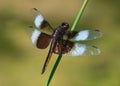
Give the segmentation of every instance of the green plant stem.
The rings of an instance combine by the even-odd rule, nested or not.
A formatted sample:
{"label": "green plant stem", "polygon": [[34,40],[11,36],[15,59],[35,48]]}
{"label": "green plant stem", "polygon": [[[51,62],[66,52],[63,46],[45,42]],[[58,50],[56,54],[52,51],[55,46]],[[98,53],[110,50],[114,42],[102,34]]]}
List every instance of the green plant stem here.
{"label": "green plant stem", "polygon": [[48,79],[45,86],[49,86],[51,80],[54,74],[59,63],[62,57],[62,54],[60,54],[57,59],[54,66]]}
{"label": "green plant stem", "polygon": [[71,28],[71,32],[72,31],[76,28],[76,26],[78,23],[81,17],[86,6],[88,2],[88,0],[84,0],[83,4],[80,10],[79,9],[79,13],[78,13],[76,18]]}
{"label": "green plant stem", "polygon": [[[72,26],[71,31],[73,31],[78,23],[82,15],[85,8],[87,4],[88,0],[85,0],[76,18]],[[49,77],[48,78],[47,82],[46,82],[45,86],[49,86],[50,83],[52,78],[53,78],[53,76],[57,68],[58,64],[59,64],[62,57],[62,54],[59,54],[59,55],[53,68],[51,72]]]}

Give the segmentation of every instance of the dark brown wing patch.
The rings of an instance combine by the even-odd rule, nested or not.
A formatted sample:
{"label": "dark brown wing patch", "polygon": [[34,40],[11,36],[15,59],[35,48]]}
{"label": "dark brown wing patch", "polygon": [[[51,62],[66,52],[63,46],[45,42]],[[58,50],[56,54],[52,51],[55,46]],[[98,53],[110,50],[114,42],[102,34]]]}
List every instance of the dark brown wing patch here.
{"label": "dark brown wing patch", "polygon": [[[62,49],[62,54],[65,54],[71,51],[71,50],[74,45],[74,43],[70,41],[67,41],[67,44],[65,40],[61,40],[63,41],[63,44],[57,43],[55,48],[54,51],[55,54],[60,54]],[[67,45],[64,45],[65,44]],[[64,47],[64,48],[63,49],[63,47]]]}
{"label": "dark brown wing patch", "polygon": [[46,33],[41,33],[37,41],[37,45],[36,43],[37,48],[44,49],[49,45],[51,39],[50,35],[44,34]]}
{"label": "dark brown wing patch", "polygon": [[69,39],[74,37],[78,32],[76,31],[71,31],[73,32],[69,31],[68,32],[67,31],[65,35],[70,37],[69,38]]}
{"label": "dark brown wing patch", "polygon": [[47,34],[51,35],[53,33],[53,29],[50,25],[45,19],[42,23],[41,28],[40,26],[40,31]]}

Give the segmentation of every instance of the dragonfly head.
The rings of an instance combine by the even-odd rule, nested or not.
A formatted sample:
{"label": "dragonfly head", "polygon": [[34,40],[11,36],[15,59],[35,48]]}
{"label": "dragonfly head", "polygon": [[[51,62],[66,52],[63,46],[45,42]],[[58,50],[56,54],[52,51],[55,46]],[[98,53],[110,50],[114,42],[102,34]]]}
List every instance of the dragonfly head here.
{"label": "dragonfly head", "polygon": [[63,29],[67,30],[69,28],[69,24],[65,22],[64,22],[60,25],[64,28]]}

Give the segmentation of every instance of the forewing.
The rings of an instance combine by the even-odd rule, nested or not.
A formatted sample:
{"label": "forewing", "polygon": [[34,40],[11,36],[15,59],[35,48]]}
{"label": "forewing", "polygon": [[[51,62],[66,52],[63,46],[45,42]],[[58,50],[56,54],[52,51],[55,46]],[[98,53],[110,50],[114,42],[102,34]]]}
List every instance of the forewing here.
{"label": "forewing", "polygon": [[51,35],[53,31],[53,29],[50,25],[44,18],[42,14],[41,15],[40,11],[37,10],[39,9],[33,8],[32,10],[32,14],[34,19],[34,23],[37,29],[39,29],[41,32]]}
{"label": "forewing", "polygon": [[32,16],[34,21],[34,23],[36,27],[37,28],[41,27],[43,21],[45,20],[43,15],[42,15],[38,9],[34,8],[32,8],[31,11]]}
{"label": "forewing", "polygon": [[34,28],[31,26],[29,26],[29,27],[26,31],[33,45],[37,47],[37,48],[44,49],[49,45],[51,39],[50,35],[43,33],[39,30]]}
{"label": "forewing", "polygon": [[96,39],[102,37],[102,32],[101,32],[98,30],[83,30],[79,31],[78,32],[76,31],[70,32],[70,31],[66,33],[66,36],[65,34],[64,39],[68,38],[66,37],[69,36],[69,40],[72,41],[76,42],[74,41],[80,41],[91,40]]}

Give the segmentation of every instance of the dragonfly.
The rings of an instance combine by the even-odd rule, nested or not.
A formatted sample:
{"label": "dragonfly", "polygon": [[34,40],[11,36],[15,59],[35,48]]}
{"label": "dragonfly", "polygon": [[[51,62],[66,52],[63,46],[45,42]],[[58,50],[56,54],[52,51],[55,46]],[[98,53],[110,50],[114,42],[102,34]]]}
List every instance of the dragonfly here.
{"label": "dragonfly", "polygon": [[52,56],[52,54],[56,54],[60,55],[61,54],[67,56],[76,56],[91,55],[99,55],[100,53],[100,49],[95,46],[91,46],[86,44],[81,43],[82,41],[86,41],[96,39],[101,37],[102,36],[102,32],[101,31],[96,29],[95,30],[83,29],[85,30],[73,31],[71,32],[69,28],[70,27],[68,23],[66,22],[61,23],[57,28],[53,28],[44,17],[40,12],[38,9],[34,8],[33,7],[32,11],[34,15],[34,23],[35,27],[31,26],[27,29],[30,39],[33,45],[39,49],[46,49],[50,44],[50,47],[46,58],[43,66],[41,74],[43,74],[44,73],[49,62]]}

